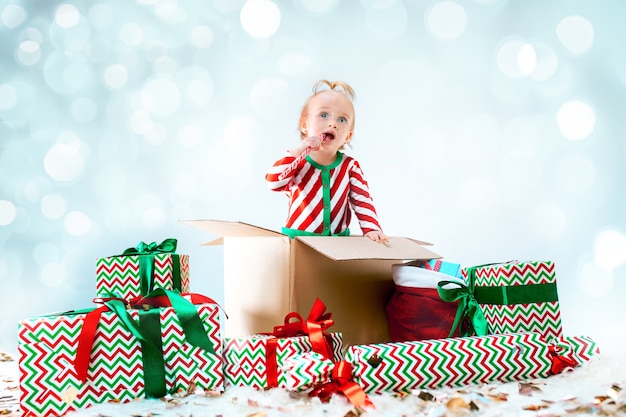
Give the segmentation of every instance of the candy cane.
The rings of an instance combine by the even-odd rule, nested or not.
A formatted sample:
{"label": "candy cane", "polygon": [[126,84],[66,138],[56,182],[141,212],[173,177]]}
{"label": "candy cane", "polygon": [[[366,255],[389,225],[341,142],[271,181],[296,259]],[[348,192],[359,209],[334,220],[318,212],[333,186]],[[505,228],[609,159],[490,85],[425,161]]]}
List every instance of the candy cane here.
{"label": "candy cane", "polygon": [[[299,154],[285,170],[279,175],[278,179],[281,181],[285,179],[288,175],[298,167],[301,162],[305,159],[308,154],[312,152],[313,148],[307,147],[303,152]],[[326,133],[320,134],[322,142],[329,140],[328,137],[329,135]]]}

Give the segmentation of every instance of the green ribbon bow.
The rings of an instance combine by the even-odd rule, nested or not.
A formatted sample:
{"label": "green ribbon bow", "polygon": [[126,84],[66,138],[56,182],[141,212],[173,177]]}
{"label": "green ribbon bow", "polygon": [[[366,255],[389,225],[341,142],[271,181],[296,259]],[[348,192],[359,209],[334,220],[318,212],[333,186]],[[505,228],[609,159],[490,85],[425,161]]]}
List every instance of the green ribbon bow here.
{"label": "green ribbon bow", "polygon": [[[437,290],[441,299],[448,302],[459,301],[453,324],[448,337],[452,337],[455,330],[460,324],[460,336],[474,336],[472,335],[482,336],[487,335],[487,322],[478,302],[475,298],[473,292],[473,282],[468,286],[458,281],[451,281],[445,280],[439,282]],[[463,326],[463,320],[467,317],[469,326]],[[444,288],[449,284],[454,284],[455,288]]]}
{"label": "green ribbon bow", "polygon": [[155,242],[148,244],[141,242],[135,247],[126,249],[121,256],[130,256],[137,255],[139,263],[140,283],[140,291],[141,295],[146,295],[153,290],[154,276],[154,263],[156,254],[165,253],[171,254],[173,270],[172,272],[173,288],[180,291],[182,290],[181,286],[180,267],[179,255],[175,254],[177,244],[177,240],[173,238],[169,238],[158,244]]}
{"label": "green ribbon bow", "polygon": [[104,299],[105,306],[90,310],[85,318],[84,324],[79,336],[78,347],[75,360],[75,367],[79,380],[86,382],[90,355],[100,315],[107,309],[115,313],[129,332],[139,339],[141,344],[146,398],[162,398],[166,393],[166,378],[165,363],[162,342],[160,315],[160,307],[171,306],[178,318],[187,342],[212,354],[216,353],[193,303],[184,298],[177,292],[159,288],[144,297],[132,301],[132,308],[144,308],[139,310],[139,322],[135,321],[127,310],[127,305],[121,300],[116,298]]}

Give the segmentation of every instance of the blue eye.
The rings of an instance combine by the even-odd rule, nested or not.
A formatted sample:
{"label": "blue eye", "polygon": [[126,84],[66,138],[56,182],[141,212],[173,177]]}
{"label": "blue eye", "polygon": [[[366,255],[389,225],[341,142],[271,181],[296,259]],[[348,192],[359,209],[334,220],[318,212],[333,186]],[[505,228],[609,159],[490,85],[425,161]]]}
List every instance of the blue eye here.
{"label": "blue eye", "polygon": [[342,123],[346,123],[347,121],[345,117],[339,117],[339,122]]}
{"label": "blue eye", "polygon": [[327,118],[328,116],[328,114],[324,112],[319,115],[323,118]]}

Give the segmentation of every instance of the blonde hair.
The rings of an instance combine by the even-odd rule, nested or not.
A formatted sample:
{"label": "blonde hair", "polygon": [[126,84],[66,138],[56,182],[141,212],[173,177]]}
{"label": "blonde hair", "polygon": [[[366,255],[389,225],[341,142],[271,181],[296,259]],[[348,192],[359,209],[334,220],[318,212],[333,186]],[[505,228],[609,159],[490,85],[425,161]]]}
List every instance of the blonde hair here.
{"label": "blonde hair", "polygon": [[306,135],[302,130],[301,127],[308,111],[308,107],[311,99],[321,93],[328,91],[335,91],[340,93],[347,97],[353,108],[353,116],[350,129],[354,132],[355,120],[354,103],[356,96],[354,89],[347,83],[342,81],[337,81],[319,80],[312,87],[313,94],[306,100],[302,108],[299,123],[299,127],[301,139],[305,139]]}

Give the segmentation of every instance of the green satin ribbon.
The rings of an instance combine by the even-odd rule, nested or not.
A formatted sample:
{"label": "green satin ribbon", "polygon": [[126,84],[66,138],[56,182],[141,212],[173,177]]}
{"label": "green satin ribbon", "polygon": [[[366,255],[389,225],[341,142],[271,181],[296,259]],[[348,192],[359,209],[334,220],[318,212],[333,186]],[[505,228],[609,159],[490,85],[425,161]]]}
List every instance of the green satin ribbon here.
{"label": "green satin ribbon", "polygon": [[502,305],[528,304],[558,301],[558,296],[556,283],[551,283],[524,285],[498,286],[475,286],[476,274],[476,269],[497,265],[503,265],[518,262],[516,261],[511,261],[504,263],[496,263],[480,265],[467,268],[467,281],[472,283],[474,296],[479,304]]}
{"label": "green satin ribbon", "polygon": [[[145,309],[139,311],[139,322],[135,321],[127,309],[128,305],[119,299],[107,299],[104,303],[121,321],[124,327],[132,334],[140,340],[142,351],[142,360],[144,372],[145,396],[152,398],[162,398],[166,393],[166,380],[165,361],[163,352],[160,317],[160,308],[171,306],[177,316],[187,342],[212,354],[216,353],[196,309],[195,305],[176,292],[159,288],[142,298],[133,301],[132,307]],[[89,356],[95,332],[95,325],[90,330],[91,334],[83,336],[84,326],[79,337],[78,350],[76,356],[82,358],[86,361],[81,368],[84,375],[80,378],[85,379],[89,360]],[[102,311],[101,307],[97,309],[88,309],[68,312],[74,314]],[[85,340],[86,347],[81,347],[81,340]],[[80,353],[81,349],[88,349]]]}
{"label": "green satin ribbon", "polygon": [[[487,335],[487,322],[480,306],[473,294],[473,285],[468,286],[457,281],[449,281],[440,281],[437,288],[440,298],[445,301],[450,302],[458,301],[458,305],[453,324],[448,337],[452,337],[457,327],[460,327],[460,335],[464,337],[473,335],[482,336]],[[463,318],[468,318],[469,324],[468,328],[462,325]],[[454,284],[455,288],[443,288],[449,284]]]}
{"label": "green satin ribbon", "polygon": [[155,255],[161,253],[171,254],[173,267],[172,275],[173,285],[173,289],[181,290],[180,264],[179,255],[175,254],[177,243],[177,239],[169,238],[158,244],[155,242],[148,244],[141,242],[135,247],[126,249],[121,256],[130,256],[137,255],[139,263],[140,283],[140,289],[141,295],[146,295],[153,290],[154,274],[154,269]]}
{"label": "green satin ribbon", "polygon": [[139,312],[139,326],[144,336],[141,341],[145,396],[148,398],[163,398],[167,393],[165,364],[161,332],[160,313],[159,309],[155,309]]}
{"label": "green satin ribbon", "polygon": [[504,286],[476,286],[474,290],[474,295],[480,304],[501,305],[528,304],[558,301],[557,287],[555,283],[547,283],[543,284],[522,285]]}

